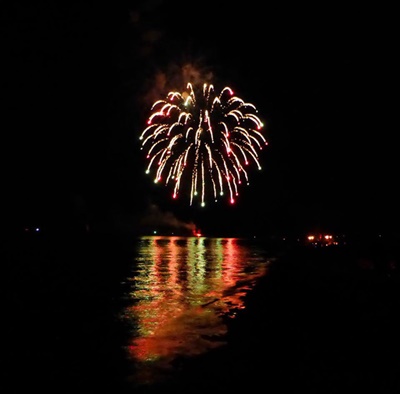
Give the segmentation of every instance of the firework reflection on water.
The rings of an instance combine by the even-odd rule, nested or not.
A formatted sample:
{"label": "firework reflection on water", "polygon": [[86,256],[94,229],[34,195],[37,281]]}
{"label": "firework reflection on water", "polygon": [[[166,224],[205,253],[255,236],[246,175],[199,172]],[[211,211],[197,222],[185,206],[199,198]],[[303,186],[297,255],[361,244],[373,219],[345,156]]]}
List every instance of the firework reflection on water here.
{"label": "firework reflection on water", "polygon": [[131,328],[131,340],[126,345],[127,355],[136,365],[136,379],[145,383],[152,383],[172,368],[173,361],[180,357],[188,357],[198,355],[225,344],[224,335],[227,329],[225,322],[225,318],[234,318],[237,311],[245,307],[244,302],[244,295],[252,289],[257,279],[264,275],[268,267],[268,259],[256,248],[237,238],[222,238],[155,236],[149,236],[138,239],[138,248],[131,277],[127,279],[127,305],[121,316]]}

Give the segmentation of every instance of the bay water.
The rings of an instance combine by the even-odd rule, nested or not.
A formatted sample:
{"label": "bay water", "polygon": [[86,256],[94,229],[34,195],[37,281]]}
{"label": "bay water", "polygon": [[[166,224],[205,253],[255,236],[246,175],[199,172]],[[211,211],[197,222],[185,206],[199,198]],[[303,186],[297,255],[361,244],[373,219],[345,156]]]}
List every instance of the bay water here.
{"label": "bay water", "polygon": [[264,242],[253,239],[166,236],[112,237],[86,234],[78,237],[57,237],[40,234],[27,234],[6,244],[3,250],[5,265],[4,287],[7,316],[4,355],[6,379],[14,390],[32,388],[60,393],[108,392],[119,393],[131,386],[150,385],[168,377],[180,360],[200,355],[225,344],[227,320],[234,319],[238,311],[246,307],[244,297],[254,287],[258,279],[266,275],[274,255]]}

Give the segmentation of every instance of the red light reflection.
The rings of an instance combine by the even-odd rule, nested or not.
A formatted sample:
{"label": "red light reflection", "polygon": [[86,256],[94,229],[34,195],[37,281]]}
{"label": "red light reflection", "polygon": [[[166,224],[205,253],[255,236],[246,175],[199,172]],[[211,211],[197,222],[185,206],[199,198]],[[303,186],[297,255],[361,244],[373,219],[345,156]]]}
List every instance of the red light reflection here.
{"label": "red light reflection", "polygon": [[141,237],[139,250],[135,265],[135,273],[131,279],[132,285],[130,296],[132,303],[125,310],[124,317],[133,323],[133,336],[127,352],[136,362],[143,363],[142,373],[148,377],[150,367],[168,368],[172,360],[181,355],[187,356],[200,354],[225,343],[223,336],[226,332],[223,316],[234,316],[236,310],[244,308],[243,296],[252,288],[256,279],[265,274],[267,267],[265,258],[255,256],[251,249],[240,244],[239,240],[234,238],[174,237]]}

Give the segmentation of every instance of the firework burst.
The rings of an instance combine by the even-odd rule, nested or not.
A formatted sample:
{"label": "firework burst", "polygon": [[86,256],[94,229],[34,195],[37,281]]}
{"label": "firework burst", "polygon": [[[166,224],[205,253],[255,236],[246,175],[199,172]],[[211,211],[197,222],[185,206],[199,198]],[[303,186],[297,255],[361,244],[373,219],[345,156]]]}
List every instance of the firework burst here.
{"label": "firework burst", "polygon": [[146,173],[155,172],[155,183],[162,182],[173,187],[173,198],[177,198],[181,192],[187,192],[191,206],[197,197],[203,207],[209,195],[215,200],[227,195],[232,205],[238,195],[239,186],[244,183],[249,184],[248,174],[245,168],[253,163],[261,171],[258,153],[268,143],[262,133],[263,124],[257,115],[257,109],[253,104],[245,102],[234,94],[231,88],[226,87],[217,95],[212,84],[206,84],[197,90],[189,82],[184,93],[169,92],[165,99],[156,101],[153,105],[147,123],[148,125],[139,137],[142,142],[141,149],[146,149],[148,164]]}

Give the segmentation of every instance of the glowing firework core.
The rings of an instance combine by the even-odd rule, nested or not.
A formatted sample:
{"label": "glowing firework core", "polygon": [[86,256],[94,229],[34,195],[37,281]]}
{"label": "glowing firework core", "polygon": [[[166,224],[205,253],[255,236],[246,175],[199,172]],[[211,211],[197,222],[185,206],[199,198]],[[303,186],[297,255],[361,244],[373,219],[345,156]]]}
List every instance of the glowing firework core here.
{"label": "glowing firework core", "polygon": [[235,96],[231,88],[225,87],[218,96],[215,92],[213,85],[204,84],[198,95],[192,85],[188,83],[186,92],[169,92],[165,100],[157,100],[152,106],[147,127],[140,136],[142,143],[141,149],[146,148],[149,162],[146,173],[150,173],[152,166],[157,167],[154,182],[160,182],[165,176],[165,184],[174,183],[173,198],[177,198],[181,189],[187,185],[191,206],[194,197],[200,196],[200,205],[205,206],[206,191],[213,195],[214,201],[228,190],[230,203],[234,203],[238,192],[238,187],[244,179],[248,185],[248,175],[244,167],[253,162],[261,169],[257,152],[261,150],[267,143],[261,132],[263,125],[257,115],[256,107]]}

